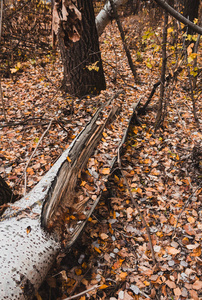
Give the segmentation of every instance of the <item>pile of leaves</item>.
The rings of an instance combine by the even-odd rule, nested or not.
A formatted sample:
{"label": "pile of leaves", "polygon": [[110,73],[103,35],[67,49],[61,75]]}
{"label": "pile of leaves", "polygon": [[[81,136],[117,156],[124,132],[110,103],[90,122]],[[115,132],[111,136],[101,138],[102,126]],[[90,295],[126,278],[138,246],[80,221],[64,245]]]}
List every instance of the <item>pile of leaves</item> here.
{"label": "pile of leaves", "polygon": [[[191,299],[198,300],[202,298],[201,246],[202,230],[201,192],[202,176],[202,133],[194,121],[187,68],[182,56],[180,36],[176,40],[174,25],[170,19],[168,34],[169,39],[168,58],[168,70],[172,75],[176,69],[176,61],[181,58],[182,73],[178,74],[177,81],[171,81],[166,88],[167,105],[165,119],[159,131],[154,130],[159,90],[154,95],[145,116],[138,116],[139,123],[131,126],[121,157],[121,168],[117,165],[106,186],[106,190],[95,211],[89,220],[79,240],[67,253],[61,252],[36,296],[36,300],[57,299],[65,299],[76,294],[80,300],[91,299],[129,300],[136,299]],[[30,59],[22,64],[23,74],[17,71],[14,76],[14,80],[4,79],[2,83],[7,119],[2,114],[0,134],[2,148],[0,152],[1,167],[0,173],[19,195],[24,193],[24,176],[26,172],[27,180],[26,192],[33,187],[90,119],[99,105],[119,89],[124,89],[122,97],[127,105],[135,106],[146,101],[154,85],[160,79],[161,61],[161,23],[154,31],[149,25],[151,20],[143,18],[148,15],[144,11],[140,15],[125,18],[123,23],[128,32],[127,39],[141,83],[135,83],[125,57],[118,31],[114,23],[108,26],[100,41],[107,84],[107,90],[96,98],[73,99],[60,91],[62,75],[62,67],[58,55],[51,52],[36,60]],[[202,68],[200,58],[196,70],[194,66],[194,59],[202,54],[200,48],[197,55],[193,55],[191,46],[188,53],[192,79],[197,78],[194,94],[200,126],[202,107],[200,73],[196,71]],[[131,196],[123,178],[126,178],[133,196],[149,228],[153,247],[149,246],[149,236],[138,212],[132,203]],[[51,128],[39,144],[40,138],[52,119]],[[110,144],[110,134],[107,134],[106,139]],[[35,156],[29,160],[35,148]],[[155,262],[152,257],[154,252]]]}

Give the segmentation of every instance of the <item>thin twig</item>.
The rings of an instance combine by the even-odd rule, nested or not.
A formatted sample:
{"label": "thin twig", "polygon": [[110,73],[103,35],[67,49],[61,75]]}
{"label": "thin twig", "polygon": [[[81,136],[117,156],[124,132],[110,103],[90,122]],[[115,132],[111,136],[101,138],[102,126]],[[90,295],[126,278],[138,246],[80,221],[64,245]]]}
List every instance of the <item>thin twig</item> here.
{"label": "thin twig", "polygon": [[3,0],[1,0],[1,5],[0,18],[0,39],[1,41],[2,29],[2,25],[3,11]]}
{"label": "thin twig", "polygon": [[127,188],[131,198],[131,200],[138,212],[142,220],[144,226],[145,226],[147,233],[150,247],[152,256],[153,263],[155,266],[156,262],[154,251],[150,234],[150,231],[145,219],[138,205],[138,204],[133,196],[133,195],[130,188],[126,177],[122,169],[120,155],[120,149],[118,149],[117,162],[120,170],[125,182]]}
{"label": "thin twig", "polygon": [[91,288],[80,293],[76,295],[72,296],[69,297],[64,299],[65,300],[69,300],[77,298],[91,291],[100,287],[102,285],[96,285],[92,287]]}
{"label": "thin twig", "polygon": [[4,102],[2,89],[1,84],[1,77],[0,79],[0,96],[2,104],[4,118],[7,123],[8,121],[7,120],[5,106]]}
{"label": "thin twig", "polygon": [[43,139],[45,135],[48,131],[50,128],[52,124],[53,120],[51,120],[47,128],[42,135],[38,142],[27,163],[25,167],[24,174],[25,178],[24,189],[24,197],[26,194],[27,178],[26,172],[29,164],[35,153],[39,145]]}
{"label": "thin twig", "polygon": [[181,219],[182,213],[183,213],[185,209],[188,205],[191,199],[194,195],[201,187],[200,185],[199,187],[197,187],[194,191],[189,197],[185,203],[179,215],[178,216],[177,221],[172,234],[172,238],[173,240],[176,230],[177,226],[179,222],[180,217]]}

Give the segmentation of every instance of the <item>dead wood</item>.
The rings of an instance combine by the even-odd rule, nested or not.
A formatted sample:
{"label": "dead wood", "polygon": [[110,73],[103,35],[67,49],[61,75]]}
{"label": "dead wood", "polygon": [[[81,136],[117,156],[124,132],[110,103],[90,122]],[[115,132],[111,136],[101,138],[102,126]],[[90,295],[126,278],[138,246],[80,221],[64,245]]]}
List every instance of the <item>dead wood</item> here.
{"label": "dead wood", "polygon": [[[112,99],[99,109],[91,120],[48,172],[29,194],[20,200],[10,205],[0,220],[0,235],[1,243],[0,247],[1,251],[0,262],[1,266],[0,271],[0,289],[1,299],[31,299],[43,281],[56,256],[61,249],[62,245],[70,247],[77,238],[89,217],[98,203],[111,169],[116,160],[118,146],[123,142],[122,139],[126,134],[131,115],[133,114],[132,110],[121,100],[119,95],[118,99]],[[70,223],[66,222],[59,223],[60,218],[66,221],[69,214],[74,215],[74,222]],[[103,141],[99,142],[103,136],[102,131],[109,138],[109,142]],[[90,180],[83,181],[79,184],[82,179],[82,173],[89,176]],[[91,163],[96,160],[98,161],[97,169]],[[66,208],[66,213],[61,216],[61,208]],[[49,234],[46,229],[48,225],[51,229]],[[74,190],[75,184],[79,187],[78,191]],[[112,98],[117,98],[120,92]],[[43,206],[43,214],[41,219],[42,208]],[[109,122],[113,121],[113,125]]]}
{"label": "dead wood", "polygon": [[130,52],[126,43],[126,39],[125,34],[123,30],[123,28],[118,15],[116,7],[113,0],[110,0],[110,3],[113,10],[114,17],[116,20],[120,33],[123,45],[128,61],[130,67],[134,77],[135,82],[137,79],[137,75],[135,66],[134,66]]}
{"label": "dead wood", "polygon": [[[144,107],[141,107],[137,110],[138,114],[138,115],[145,114],[146,112],[147,107],[151,101],[154,94],[155,94],[156,90],[161,83],[161,80],[160,80],[154,84],[151,92],[147,100],[143,106]],[[166,83],[166,86],[168,86],[168,83],[169,85],[171,79],[176,80],[177,80],[177,78],[178,74],[182,71],[182,67],[178,67],[176,71],[174,71],[173,76],[170,72],[166,77],[165,79]]]}

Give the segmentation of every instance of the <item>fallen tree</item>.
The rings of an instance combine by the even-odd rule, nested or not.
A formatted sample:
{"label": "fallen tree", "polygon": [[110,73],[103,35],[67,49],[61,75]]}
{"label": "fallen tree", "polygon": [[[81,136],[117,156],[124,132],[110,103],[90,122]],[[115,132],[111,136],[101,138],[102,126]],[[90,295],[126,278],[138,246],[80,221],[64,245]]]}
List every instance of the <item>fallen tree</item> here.
{"label": "fallen tree", "polygon": [[118,93],[109,101],[99,108],[91,120],[62,155],[49,171],[30,193],[20,200],[11,205],[4,214],[0,220],[1,255],[0,258],[1,267],[0,272],[0,289],[1,299],[31,299],[43,281],[47,273],[54,261],[56,256],[62,247],[71,247],[74,242],[77,238],[97,204],[104,188],[111,169],[116,161],[117,151],[121,146],[126,137],[127,129],[133,114],[132,109],[128,108],[127,104],[123,102],[118,98]]}

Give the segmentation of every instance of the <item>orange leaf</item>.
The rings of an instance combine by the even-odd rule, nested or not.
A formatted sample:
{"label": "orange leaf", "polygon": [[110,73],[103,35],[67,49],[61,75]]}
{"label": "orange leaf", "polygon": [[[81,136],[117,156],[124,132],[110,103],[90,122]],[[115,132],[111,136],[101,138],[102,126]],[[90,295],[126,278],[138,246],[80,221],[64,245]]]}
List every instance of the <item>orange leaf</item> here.
{"label": "orange leaf", "polygon": [[105,175],[109,175],[110,173],[110,168],[103,168],[101,171],[102,174]]}
{"label": "orange leaf", "polygon": [[82,274],[82,270],[80,269],[75,269],[75,272],[77,276],[81,275]]}
{"label": "orange leaf", "polygon": [[70,160],[69,156],[67,156],[67,161],[70,162],[71,162],[71,158]]}
{"label": "orange leaf", "polygon": [[187,234],[191,235],[195,235],[196,234],[195,231],[190,224],[185,224],[183,227]]}
{"label": "orange leaf", "polygon": [[99,289],[105,289],[109,286],[105,284],[104,284],[100,286]]}

